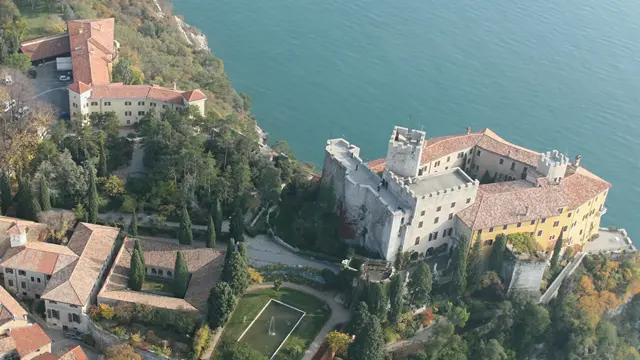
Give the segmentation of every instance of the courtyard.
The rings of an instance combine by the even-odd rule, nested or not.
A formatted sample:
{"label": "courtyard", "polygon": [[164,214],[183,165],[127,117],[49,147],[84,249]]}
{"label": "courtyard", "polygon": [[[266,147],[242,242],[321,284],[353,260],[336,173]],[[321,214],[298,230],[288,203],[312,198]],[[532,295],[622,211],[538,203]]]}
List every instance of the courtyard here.
{"label": "courtyard", "polygon": [[57,70],[55,61],[36,66],[36,70],[37,76],[31,80],[35,97],[40,100],[51,104],[57,112],[63,111],[64,112],[69,113],[68,93],[67,87],[73,80],[65,81],[58,80],[58,76],[62,74],[66,74],[69,72],[63,71],[61,72]]}

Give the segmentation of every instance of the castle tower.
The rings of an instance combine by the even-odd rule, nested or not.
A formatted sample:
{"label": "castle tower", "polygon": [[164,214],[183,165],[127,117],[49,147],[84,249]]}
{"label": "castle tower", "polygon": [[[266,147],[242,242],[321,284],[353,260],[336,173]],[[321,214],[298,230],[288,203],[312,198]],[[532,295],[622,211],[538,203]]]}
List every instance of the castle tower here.
{"label": "castle tower", "polygon": [[558,183],[564,178],[569,162],[568,157],[560,153],[556,150],[546,153],[542,153],[539,159],[537,168],[536,169],[539,173],[543,174],[551,183]]}
{"label": "castle tower", "polygon": [[426,134],[425,132],[417,130],[410,130],[406,128],[395,126],[389,142],[388,152],[386,159],[386,168],[390,171],[402,177],[414,177],[418,175],[418,171],[420,167]]}
{"label": "castle tower", "polygon": [[27,242],[27,237],[28,227],[24,226],[19,226],[17,222],[13,222],[7,231],[7,234],[9,234],[11,247],[16,247],[25,246]]}

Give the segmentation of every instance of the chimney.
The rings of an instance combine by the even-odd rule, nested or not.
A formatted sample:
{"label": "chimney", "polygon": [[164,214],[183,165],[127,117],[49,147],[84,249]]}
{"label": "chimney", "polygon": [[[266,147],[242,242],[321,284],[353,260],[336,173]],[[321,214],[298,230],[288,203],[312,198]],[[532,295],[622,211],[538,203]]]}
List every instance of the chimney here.
{"label": "chimney", "polygon": [[573,165],[577,168],[581,167],[580,166],[581,159],[581,155],[576,155],[574,162],[575,163]]}
{"label": "chimney", "polygon": [[175,81],[171,84],[173,84],[173,90],[176,91],[177,90],[177,86]]}
{"label": "chimney", "polygon": [[466,130],[466,134],[469,135],[470,134],[472,129],[470,128],[472,127],[467,127]]}

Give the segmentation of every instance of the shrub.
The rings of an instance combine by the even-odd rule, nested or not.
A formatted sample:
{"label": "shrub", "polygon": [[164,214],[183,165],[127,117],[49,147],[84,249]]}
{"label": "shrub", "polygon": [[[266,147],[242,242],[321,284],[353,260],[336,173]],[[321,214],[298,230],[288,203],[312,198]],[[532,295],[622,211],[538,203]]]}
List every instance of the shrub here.
{"label": "shrub", "polygon": [[264,278],[263,277],[258,271],[253,268],[249,267],[248,269],[248,273],[251,285],[252,284],[261,284],[264,282]]}
{"label": "shrub", "polygon": [[130,324],[135,316],[135,308],[134,304],[123,302],[119,302],[115,307],[115,317],[119,323],[124,324]]}
{"label": "shrub", "polygon": [[210,333],[210,328],[206,325],[197,330],[195,334],[193,339],[192,350],[192,359],[198,359],[203,351],[208,345],[211,338]]}
{"label": "shrub", "polygon": [[114,335],[115,335],[122,340],[126,339],[126,330],[122,327],[118,327],[115,327],[112,331]]}
{"label": "shrub", "polygon": [[100,317],[106,320],[112,320],[115,314],[114,308],[107,304],[98,304],[99,312]]}
{"label": "shrub", "polygon": [[130,335],[130,344],[134,347],[140,347],[140,346],[144,340],[144,337],[138,332],[136,333]]}
{"label": "shrub", "polygon": [[165,343],[162,348],[161,351],[162,354],[168,357],[171,356],[172,352],[172,349],[168,347],[166,343]]}

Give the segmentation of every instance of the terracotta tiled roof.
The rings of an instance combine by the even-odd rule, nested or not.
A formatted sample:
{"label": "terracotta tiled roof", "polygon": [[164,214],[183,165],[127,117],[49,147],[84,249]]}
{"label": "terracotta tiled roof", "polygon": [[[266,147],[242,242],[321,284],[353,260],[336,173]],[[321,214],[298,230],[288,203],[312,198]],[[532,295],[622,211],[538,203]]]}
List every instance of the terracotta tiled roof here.
{"label": "terracotta tiled roof", "polygon": [[485,129],[479,132],[432,138],[425,141],[421,162],[422,164],[427,163],[447,155],[456,153],[474,146],[493,152],[514,160],[536,167],[539,157],[539,153],[511,143],[505,140],[489,129]]}
{"label": "terracotta tiled roof", "polygon": [[186,91],[182,93],[182,97],[189,102],[204,100],[207,98],[200,90],[196,89],[191,91]]}
{"label": "terracotta tiled roof", "polygon": [[100,275],[100,271],[110,254],[119,233],[119,229],[110,227],[84,223],[80,223],[76,228],[68,244],[70,250],[79,256],[78,259],[53,275],[43,293],[42,298],[76,305],[83,306],[87,303],[92,289]]}
{"label": "terracotta tiled roof", "polygon": [[577,172],[568,176],[561,182],[561,186],[569,200],[570,208],[574,209],[580,206],[594,198],[611,187],[611,184],[601,179],[593,174],[582,168],[578,168]]}
{"label": "terracotta tiled roof", "polygon": [[31,61],[34,61],[51,57],[59,56],[70,52],[69,37],[67,32],[63,34],[49,36],[27,41],[21,42],[21,51],[22,53],[31,57]]}
{"label": "terracotta tiled roof", "polygon": [[[15,318],[18,319],[23,319],[27,316],[27,312],[4,288],[0,287],[0,306],[1,308],[0,313],[5,314],[10,316],[9,322]],[[6,321],[1,323],[3,324],[7,322]]]}
{"label": "terracotta tiled roof", "polygon": [[59,357],[49,352],[45,352],[33,358],[32,360],[58,360],[59,358]]}
{"label": "terracotta tiled roof", "polygon": [[1,267],[36,272],[51,275],[76,260],[77,256],[66,247],[61,245],[52,244],[41,242],[28,242],[25,246],[8,249],[5,254],[4,260],[0,265]]}
{"label": "terracotta tiled roof", "polygon": [[73,76],[75,81],[81,81],[87,84],[106,84],[110,82],[109,63],[111,63],[115,49],[113,44],[114,38],[115,23],[113,18],[108,19],[90,20],[72,20],[68,21],[69,44],[70,45],[73,70]]}
{"label": "terracotta tiled roof", "polygon": [[6,336],[0,337],[0,354],[4,354],[5,353],[16,349],[16,346],[15,342],[11,336],[7,335]]}
{"label": "terracotta tiled roof", "polygon": [[17,328],[10,331],[9,335],[15,343],[15,348],[19,355],[23,357],[30,354],[44,346],[51,343],[51,340],[37,323],[29,326],[21,328]]}
{"label": "terracotta tiled roof", "polygon": [[367,162],[366,165],[374,172],[378,173],[383,171],[385,167],[387,161],[383,158],[380,159],[378,159]]}
{"label": "terracotta tiled roof", "polygon": [[69,351],[63,354],[58,358],[61,360],[88,360],[87,356],[80,345],[77,345],[69,350]]}
{"label": "terracotta tiled roof", "polygon": [[474,204],[458,213],[457,215],[471,230],[476,230],[534,220],[555,216],[559,214],[558,209],[568,205],[569,202],[561,186],[534,187],[530,183],[529,187],[524,181],[515,181],[511,182],[480,186],[476,200]]}
{"label": "terracotta tiled roof", "polygon": [[223,253],[214,249],[204,248],[197,248],[160,241],[144,240],[140,241],[144,256],[145,266],[174,269],[177,251],[181,251],[184,255],[188,270],[192,274],[189,283],[184,299],[170,297],[141,292],[132,291],[127,288],[131,257],[134,244],[134,239],[127,239],[120,251],[106,283],[98,295],[99,299],[137,303],[141,303],[151,306],[170,309],[198,310],[202,311],[206,310],[206,302],[210,289],[217,283],[220,276],[224,259]]}
{"label": "terracotta tiled roof", "polygon": [[91,86],[81,81],[76,81],[68,86],[68,88],[75,92],[79,94],[81,94],[87,91],[91,90]]}
{"label": "terracotta tiled roof", "polygon": [[175,90],[153,85],[124,85],[120,83],[114,83],[110,84],[94,86],[91,96],[92,99],[147,99],[183,105],[182,91]]}
{"label": "terracotta tiled roof", "polygon": [[28,231],[28,227],[27,226],[21,227],[18,223],[17,221],[13,223],[12,224],[7,231],[7,234],[19,235],[27,232]]}

